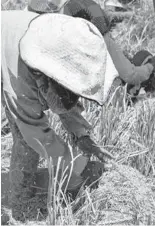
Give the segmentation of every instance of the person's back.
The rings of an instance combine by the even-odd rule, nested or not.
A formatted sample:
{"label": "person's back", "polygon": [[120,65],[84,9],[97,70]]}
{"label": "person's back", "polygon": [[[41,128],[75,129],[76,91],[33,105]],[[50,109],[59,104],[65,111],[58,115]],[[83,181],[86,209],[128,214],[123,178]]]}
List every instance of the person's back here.
{"label": "person's back", "polygon": [[2,62],[6,61],[5,62],[5,64],[3,62],[2,65],[2,71],[5,70],[5,66],[6,63],[8,67],[9,65],[9,71],[10,69],[15,76],[17,73],[17,71],[13,71],[18,69],[14,66],[17,65],[17,64],[19,52],[18,54],[18,47],[19,41],[24,34],[27,29],[29,24],[31,20],[37,16],[38,14],[32,12],[14,11],[2,11],[2,21],[1,25],[2,31],[2,51],[3,49],[2,56]]}

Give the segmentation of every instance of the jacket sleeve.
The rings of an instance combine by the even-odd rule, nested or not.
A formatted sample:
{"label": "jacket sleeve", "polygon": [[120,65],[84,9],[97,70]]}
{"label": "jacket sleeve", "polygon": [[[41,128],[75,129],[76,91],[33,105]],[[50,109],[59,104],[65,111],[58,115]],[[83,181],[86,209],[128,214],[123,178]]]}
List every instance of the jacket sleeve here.
{"label": "jacket sleeve", "polygon": [[68,148],[66,144],[59,138],[51,128],[49,124],[49,120],[43,111],[43,107],[38,98],[38,90],[35,82],[32,78],[29,72],[24,64],[19,60],[18,65],[18,75],[16,76],[11,70],[7,70],[4,63],[2,68],[3,82],[3,91],[6,104],[9,110],[23,137],[23,138],[30,147],[37,152],[40,156],[45,157],[42,147],[46,149],[48,156],[50,156],[54,159],[52,160],[56,162],[58,157],[68,155]]}
{"label": "jacket sleeve", "polygon": [[141,66],[136,66],[132,64],[131,63],[124,55],[121,49],[113,40],[110,36],[110,34],[106,34],[104,37],[105,42],[107,46],[107,48],[115,66],[119,74],[119,75],[122,79],[123,80],[128,83],[131,84],[137,85],[144,81],[148,80],[150,76],[153,71],[153,65],[152,65],[149,63],[146,64]]}
{"label": "jacket sleeve", "polygon": [[[62,104],[61,97],[65,94],[63,91],[64,88],[60,86],[55,86],[53,82],[55,81],[48,80],[48,84],[46,86],[46,76],[42,75],[39,79],[35,79],[39,90],[42,97],[43,97],[41,102],[43,102],[47,103],[49,109],[54,113],[58,115],[64,127],[69,134],[73,134],[77,137],[88,135],[89,131],[91,130],[91,126],[89,124],[84,118],[81,113],[82,113],[84,109],[82,104],[79,102],[77,98],[74,102],[74,106],[67,110],[63,103]],[[57,92],[59,91],[55,89],[59,89],[60,93]]]}
{"label": "jacket sleeve", "polygon": [[81,113],[82,113],[84,109],[83,108],[82,104],[79,101],[74,108],[73,108],[69,111],[63,114],[59,114],[60,119],[64,127],[68,132],[70,134],[75,134],[73,135],[77,138],[81,138],[80,137],[89,135],[92,128],[91,126],[85,118],[84,120],[84,118]]}

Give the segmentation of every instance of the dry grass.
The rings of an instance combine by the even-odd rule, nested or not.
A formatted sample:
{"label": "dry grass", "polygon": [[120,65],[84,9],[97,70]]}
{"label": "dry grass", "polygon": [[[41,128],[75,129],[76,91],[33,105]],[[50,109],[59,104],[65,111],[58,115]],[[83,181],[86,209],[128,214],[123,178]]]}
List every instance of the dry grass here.
{"label": "dry grass", "polygon": [[121,47],[124,52],[128,57],[132,57],[136,52],[142,49],[146,49],[155,54],[155,15],[153,7],[153,3],[152,0],[148,0],[144,1],[145,0],[141,1],[140,0],[140,4],[138,8],[137,7],[133,7],[134,12],[133,16],[129,19],[125,19],[121,24],[118,24],[112,33],[113,36],[116,41]]}
{"label": "dry grass", "polygon": [[155,223],[155,212],[153,198],[151,190],[141,174],[133,169],[123,165],[121,166],[116,164],[110,172],[105,173],[100,182],[98,189],[90,193],[86,193],[89,198],[90,199],[86,199],[86,203],[77,214],[82,224],[94,225],[98,224],[107,225],[115,224],[132,225],[138,225],[142,223],[146,225]]}
{"label": "dry grass", "polygon": [[[55,191],[49,192],[48,201],[49,219],[35,222],[27,222],[23,225],[31,225],[42,224],[47,225],[47,223],[64,225],[93,224],[100,224],[113,225],[111,224],[136,225],[142,224],[151,225],[155,224],[155,184],[154,180],[155,174],[155,98],[151,97],[140,101],[134,106],[128,107],[125,101],[126,97],[126,89],[122,88],[111,98],[110,98],[105,106],[101,108],[96,103],[85,100],[81,100],[85,108],[84,116],[92,125],[94,129],[93,134],[98,144],[111,152],[115,156],[116,160],[112,169],[103,175],[98,189],[92,192],[88,189],[81,192],[79,196],[74,202],[70,202],[64,197],[66,208],[62,205],[60,198],[63,194],[60,187],[57,194]],[[155,55],[155,17],[153,10],[152,0],[144,0],[140,2],[140,6],[132,6],[135,13],[133,17],[117,25],[111,32],[112,35],[119,44],[128,57],[132,57],[134,53],[141,49],[147,49]],[[52,126],[59,135],[65,139],[68,135],[62,128],[59,118],[48,111],[47,114]],[[10,153],[10,147],[12,143],[10,136],[2,136],[2,152]],[[27,2],[10,0],[7,7],[13,9],[17,8],[22,10],[25,6]],[[51,180],[49,184],[49,190],[53,189],[53,178],[51,174]],[[22,224],[11,219],[9,224],[20,225]],[[75,212],[72,209],[79,204],[80,208]],[[51,162],[48,162],[49,173],[51,171]],[[54,200],[55,205],[51,205]],[[121,98],[118,99],[119,93]]]}

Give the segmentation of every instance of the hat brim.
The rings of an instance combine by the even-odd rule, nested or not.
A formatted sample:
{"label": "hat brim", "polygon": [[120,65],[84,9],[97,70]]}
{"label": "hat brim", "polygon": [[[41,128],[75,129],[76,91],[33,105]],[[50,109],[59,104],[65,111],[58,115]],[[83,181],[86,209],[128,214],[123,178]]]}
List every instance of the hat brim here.
{"label": "hat brim", "polygon": [[89,22],[83,19],[70,17],[65,15],[57,14],[44,14],[36,18],[31,22],[27,31],[20,42],[20,54],[23,61],[30,67],[38,70],[53,79],[66,88],[78,95],[96,101],[101,105],[103,105],[106,99],[114,79],[119,75],[108,52],[103,37],[95,26]]}

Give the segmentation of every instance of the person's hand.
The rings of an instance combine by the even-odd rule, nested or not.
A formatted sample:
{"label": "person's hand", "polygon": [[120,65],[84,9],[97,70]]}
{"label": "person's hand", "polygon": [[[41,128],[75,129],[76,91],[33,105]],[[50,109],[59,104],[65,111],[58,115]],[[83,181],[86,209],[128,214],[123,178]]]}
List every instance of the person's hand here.
{"label": "person's hand", "polygon": [[152,92],[153,91],[154,93],[155,89],[155,56],[154,56],[150,59],[149,59],[147,63],[148,63],[152,64],[154,69],[150,76],[150,78],[146,81],[143,82],[142,85],[143,86],[145,87],[146,91],[148,91]]}
{"label": "person's hand", "polygon": [[102,149],[96,145],[92,139],[88,136],[84,136],[80,137],[77,141],[77,144],[81,151],[82,149],[83,153],[89,156],[93,155],[95,156],[104,163],[107,163],[107,159],[110,160],[115,158],[107,151]]}

